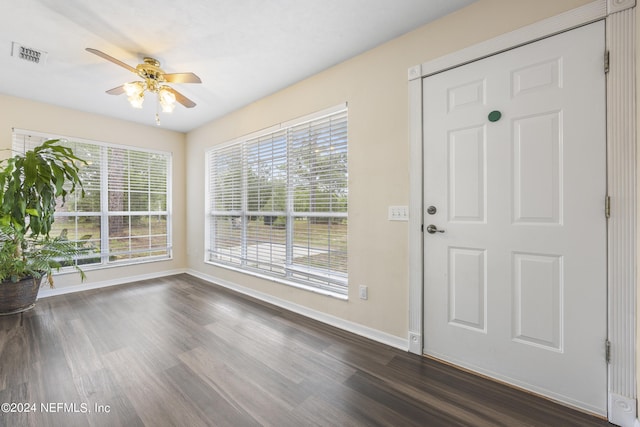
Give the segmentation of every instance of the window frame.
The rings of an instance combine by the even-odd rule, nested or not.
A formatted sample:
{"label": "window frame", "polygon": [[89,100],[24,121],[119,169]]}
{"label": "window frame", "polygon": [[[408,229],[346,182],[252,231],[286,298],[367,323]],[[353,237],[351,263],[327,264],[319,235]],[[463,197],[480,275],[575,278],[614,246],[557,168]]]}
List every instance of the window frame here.
{"label": "window frame", "polygon": [[[173,256],[172,219],[172,208],[173,156],[172,152],[92,140],[14,128],[12,128],[12,152],[23,152],[27,149],[26,141],[21,143],[20,139],[26,138],[58,139],[80,144],[95,146],[100,150],[99,186],[100,194],[100,211],[56,211],[54,218],[61,218],[98,217],[100,225],[100,251],[75,258],[76,263],[84,259],[100,258],[98,262],[81,264],[82,269],[86,271],[172,260]],[[137,211],[133,210],[109,211],[109,176],[108,165],[109,149],[118,149],[136,153],[155,154],[166,156],[166,211]],[[132,255],[138,252],[151,252],[154,248],[143,250],[131,250],[124,252],[113,253],[110,249],[109,217],[122,215],[130,217],[160,215],[166,216],[166,254],[110,260],[111,256],[126,254]],[[74,267],[63,267],[55,274],[64,274],[76,272]],[[130,233],[129,238],[136,237]],[[23,146],[18,148],[16,144],[20,144]],[[164,245],[160,250],[165,250]]]}
{"label": "window frame", "polygon": [[[293,245],[293,230],[295,218],[338,218],[346,220],[345,239],[348,232],[348,202],[344,212],[303,212],[294,210],[292,191],[294,187],[287,179],[286,190],[286,207],[284,211],[279,210],[269,211],[265,210],[251,211],[247,205],[248,192],[247,179],[247,146],[263,137],[285,132],[286,148],[286,169],[290,168],[289,152],[291,143],[287,133],[289,129],[343,113],[345,114],[346,129],[348,129],[348,107],[346,102],[329,108],[266,128],[214,146],[207,150],[205,154],[205,234],[204,263],[243,273],[271,281],[341,299],[348,300],[348,272],[341,273],[334,269],[328,274],[321,269],[316,270],[311,267],[297,266],[289,261]],[[261,215],[286,216],[286,260],[283,267],[285,274],[272,273],[259,268],[211,259],[214,252],[212,247],[214,238],[212,223],[215,217],[232,216],[240,216],[244,218]],[[212,199],[214,192],[212,185],[212,153],[220,153],[239,145],[242,168],[242,179],[241,190],[243,202],[241,210],[212,211]],[[245,228],[243,224],[242,247],[246,248],[248,240]],[[346,141],[344,144],[345,156],[348,160],[348,130],[345,136]],[[347,197],[348,201],[348,166],[346,171]],[[295,277],[298,274],[306,276],[310,279]],[[306,249],[313,249],[307,245]]]}

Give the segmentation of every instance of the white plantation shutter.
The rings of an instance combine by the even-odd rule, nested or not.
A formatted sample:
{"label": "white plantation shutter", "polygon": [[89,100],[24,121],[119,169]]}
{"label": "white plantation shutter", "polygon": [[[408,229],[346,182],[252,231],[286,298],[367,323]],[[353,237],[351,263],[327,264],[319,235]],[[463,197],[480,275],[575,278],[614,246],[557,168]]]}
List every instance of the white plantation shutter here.
{"label": "white plantation shutter", "polygon": [[288,283],[299,284],[328,293],[347,295],[347,201],[348,197],[347,148],[347,111],[344,107],[300,120],[253,137],[247,137],[208,151],[208,197],[210,214],[208,218],[208,261],[280,278]]}
{"label": "white plantation shutter", "polygon": [[108,215],[109,233],[109,257],[112,261],[169,255],[168,213],[167,208],[169,158],[167,154],[113,147],[109,147],[107,160],[108,180],[108,197],[109,211]]}
{"label": "white plantation shutter", "polygon": [[208,218],[210,231],[209,242],[211,260],[224,262],[241,266],[245,257],[242,251],[243,228],[242,223],[245,219],[243,208],[244,204],[243,187],[243,172],[242,168],[243,158],[241,145],[233,145],[208,153],[208,163],[210,168],[218,172],[214,174],[209,174],[210,204],[209,208],[211,214]]}
{"label": "white plantation shutter", "polygon": [[290,147],[292,160],[290,164],[290,175],[292,190],[294,194],[294,214],[297,222],[303,222],[304,227],[296,226],[293,231],[294,256],[290,267],[293,275],[311,281],[324,281],[340,283],[346,280],[347,270],[347,200],[348,196],[347,149],[347,111],[297,126],[291,129]]}
{"label": "white plantation shutter", "polygon": [[246,255],[245,261],[248,266],[273,273],[284,274],[284,261],[286,257],[286,219],[287,211],[286,207],[287,189],[287,147],[286,132],[279,131],[261,137],[248,140],[244,145],[246,154],[246,196],[247,200]]}
{"label": "white plantation shutter", "polygon": [[[80,173],[86,196],[82,199],[78,193],[68,198],[64,206],[58,206],[51,236],[61,235],[93,248],[93,252],[83,256],[75,262],[83,264],[105,265],[115,263],[140,262],[171,257],[169,202],[170,198],[169,185],[171,166],[171,157],[169,153],[130,148],[91,141],[64,140],[63,145],[70,147],[76,156],[86,161],[86,165],[81,166]],[[13,149],[18,152],[24,152],[55,136],[14,129],[13,138]]]}

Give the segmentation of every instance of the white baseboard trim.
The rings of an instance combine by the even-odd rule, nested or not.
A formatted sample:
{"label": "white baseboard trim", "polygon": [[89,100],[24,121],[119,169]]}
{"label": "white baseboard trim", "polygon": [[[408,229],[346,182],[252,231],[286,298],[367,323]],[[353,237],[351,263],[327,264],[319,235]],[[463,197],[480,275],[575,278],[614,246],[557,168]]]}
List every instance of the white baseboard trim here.
{"label": "white baseboard trim", "polygon": [[640,423],[637,418],[636,405],[636,400],[625,396],[610,392],[608,402],[608,418],[610,423],[623,427],[636,427],[640,426]]}
{"label": "white baseboard trim", "polygon": [[409,352],[420,355],[424,354],[423,353],[422,337],[420,333],[409,331],[408,340]]}
{"label": "white baseboard trim", "polygon": [[193,270],[188,269],[186,273],[208,282],[260,300],[301,315],[358,335],[404,351],[408,351],[408,340],[392,335],[318,311],[248,288],[232,282],[221,279]]}
{"label": "white baseboard trim", "polygon": [[102,281],[86,284],[81,284],[58,288],[50,288],[46,287],[39,290],[38,299],[78,292],[107,287],[121,285],[133,282],[159,278],[174,275],[186,273],[186,269],[177,269],[173,270],[166,270],[147,274],[132,276],[128,276],[120,278]]}

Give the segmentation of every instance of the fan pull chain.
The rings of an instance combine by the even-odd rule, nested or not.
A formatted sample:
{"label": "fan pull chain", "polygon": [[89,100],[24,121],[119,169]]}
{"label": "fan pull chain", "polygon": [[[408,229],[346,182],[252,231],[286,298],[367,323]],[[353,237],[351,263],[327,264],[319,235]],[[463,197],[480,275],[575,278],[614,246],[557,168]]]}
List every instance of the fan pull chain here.
{"label": "fan pull chain", "polygon": [[155,115],[156,123],[159,127],[161,125],[159,113],[160,109],[160,105],[159,96],[160,95],[156,94],[156,113]]}

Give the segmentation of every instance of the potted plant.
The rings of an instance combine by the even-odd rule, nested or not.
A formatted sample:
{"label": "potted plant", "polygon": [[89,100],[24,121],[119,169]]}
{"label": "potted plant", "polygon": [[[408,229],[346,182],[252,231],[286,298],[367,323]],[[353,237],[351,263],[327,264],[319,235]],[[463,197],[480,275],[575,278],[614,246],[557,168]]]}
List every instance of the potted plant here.
{"label": "potted plant", "polygon": [[[85,251],[77,242],[71,241],[62,236],[50,237],[56,207],[66,201],[66,197],[78,190],[84,195],[84,190],[78,173],[80,165],[85,162],[74,155],[71,149],[60,145],[60,139],[48,140],[23,154],[18,154],[8,159],[0,161],[0,314],[11,314],[24,311],[34,306],[42,278],[47,277],[49,285],[53,287],[52,273],[64,265],[74,265],[73,257]],[[85,274],[76,266],[83,280]]]}

